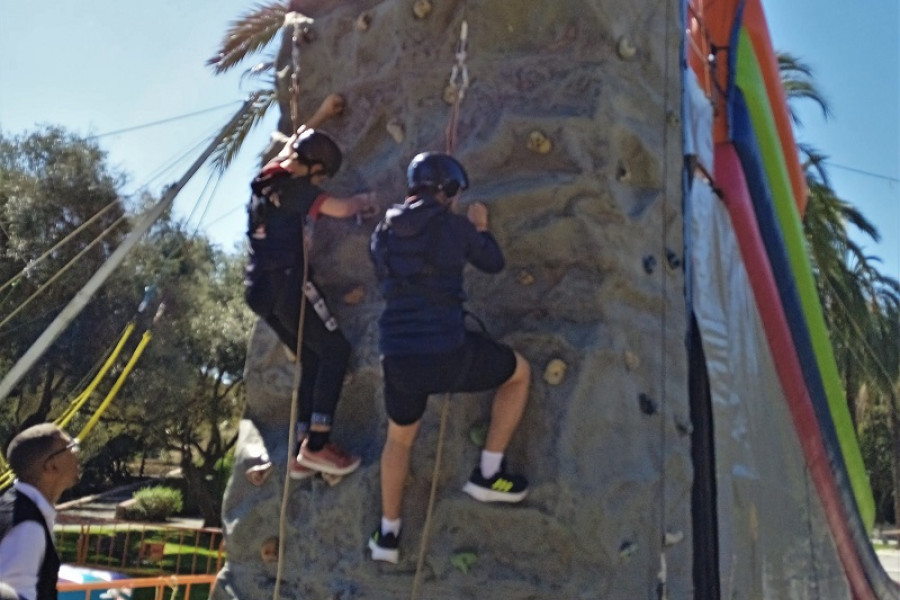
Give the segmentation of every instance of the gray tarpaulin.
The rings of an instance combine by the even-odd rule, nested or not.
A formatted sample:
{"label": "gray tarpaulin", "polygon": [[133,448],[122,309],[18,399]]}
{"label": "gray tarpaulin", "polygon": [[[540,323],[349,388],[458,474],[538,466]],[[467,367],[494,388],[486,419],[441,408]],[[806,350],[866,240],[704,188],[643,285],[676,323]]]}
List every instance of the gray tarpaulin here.
{"label": "gray tarpaulin", "polygon": [[695,181],[690,195],[693,308],[700,328],[708,369],[713,412],[717,479],[720,576],[723,598],[776,598],[807,599],[850,598],[850,593],[815,488],[811,482],[780,384],[727,210],[705,182]]}

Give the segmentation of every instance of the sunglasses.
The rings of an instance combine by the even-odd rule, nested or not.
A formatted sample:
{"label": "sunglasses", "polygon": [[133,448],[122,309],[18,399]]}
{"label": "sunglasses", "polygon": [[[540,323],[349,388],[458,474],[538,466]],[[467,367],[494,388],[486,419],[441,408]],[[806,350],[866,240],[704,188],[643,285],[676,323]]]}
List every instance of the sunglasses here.
{"label": "sunglasses", "polygon": [[50,460],[56,456],[65,452],[71,452],[75,454],[79,453],[81,448],[79,440],[75,437],[65,445],[65,446],[56,450],[50,454],[45,458],[45,462]]}

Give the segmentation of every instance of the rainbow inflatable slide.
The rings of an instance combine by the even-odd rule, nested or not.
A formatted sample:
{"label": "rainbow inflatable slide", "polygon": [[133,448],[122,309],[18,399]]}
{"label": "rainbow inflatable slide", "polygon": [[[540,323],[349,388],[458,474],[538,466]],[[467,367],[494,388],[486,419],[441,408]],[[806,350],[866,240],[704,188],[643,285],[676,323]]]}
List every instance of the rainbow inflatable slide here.
{"label": "rainbow inflatable slide", "polygon": [[707,401],[711,460],[708,474],[698,467],[697,478],[707,480],[708,493],[694,504],[695,514],[703,508],[712,515],[694,536],[709,543],[707,574],[699,579],[698,597],[745,598],[899,598],[900,591],[883,570],[869,540],[874,518],[874,503],[823,318],[801,224],[807,192],[778,69],[760,0],[693,0],[685,6],[685,145],[687,157],[685,234],[690,255],[688,293],[696,326],[694,336],[703,372],[691,378]]}

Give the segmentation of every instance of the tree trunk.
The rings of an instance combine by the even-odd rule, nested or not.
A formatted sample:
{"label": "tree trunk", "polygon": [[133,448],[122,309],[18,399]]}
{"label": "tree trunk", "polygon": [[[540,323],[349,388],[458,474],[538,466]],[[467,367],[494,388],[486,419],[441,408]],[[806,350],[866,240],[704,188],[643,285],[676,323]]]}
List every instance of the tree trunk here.
{"label": "tree trunk", "polygon": [[21,425],[21,429],[23,430],[31,426],[45,422],[52,406],[52,402],[55,389],[53,385],[55,370],[53,366],[47,366],[41,392],[41,396],[39,404],[35,411],[25,419]]}
{"label": "tree trunk", "polygon": [[897,524],[900,519],[900,418],[898,415],[896,407],[892,405],[890,412],[890,421],[891,441],[892,459],[891,463],[894,516],[894,524]]}
{"label": "tree trunk", "polygon": [[196,467],[192,462],[192,455],[188,452],[183,452],[181,462],[182,472],[187,484],[187,490],[196,503],[204,520],[204,527],[221,527],[221,508],[220,499],[215,497],[208,488],[206,477],[208,469]]}

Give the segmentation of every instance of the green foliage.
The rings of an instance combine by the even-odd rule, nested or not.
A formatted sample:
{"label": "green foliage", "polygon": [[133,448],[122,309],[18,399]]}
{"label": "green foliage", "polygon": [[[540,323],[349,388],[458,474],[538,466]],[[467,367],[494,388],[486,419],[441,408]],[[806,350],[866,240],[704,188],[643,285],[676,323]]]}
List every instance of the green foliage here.
{"label": "green foliage", "polygon": [[[125,179],[108,165],[105,153],[94,143],[57,127],[45,127],[35,132],[9,137],[0,134],[0,286],[0,313],[4,318],[0,330],[0,364],[11,364],[18,359],[112,252],[120,239],[127,234],[127,218],[117,189]],[[45,420],[72,391],[117,334],[139,299],[135,290],[112,286],[100,291],[13,392],[4,422],[19,425]]]}
{"label": "green foliage", "polygon": [[130,509],[126,510],[126,518],[133,520],[163,521],[172,516],[181,512],[184,504],[182,493],[178,490],[167,486],[153,486],[155,487],[144,488],[134,493],[133,498],[136,502]]}
{"label": "green foliage", "polygon": [[233,446],[220,460],[216,462],[214,469],[215,469],[214,481],[216,492],[216,497],[221,498],[224,494],[228,482],[233,470],[235,459],[235,449]]}
{"label": "green foliage", "polygon": [[894,523],[894,508],[893,499],[894,495],[892,473],[892,439],[888,409],[882,405],[873,408],[867,412],[865,421],[860,424],[860,446],[864,462],[866,466],[875,502],[876,514],[876,523]]}

